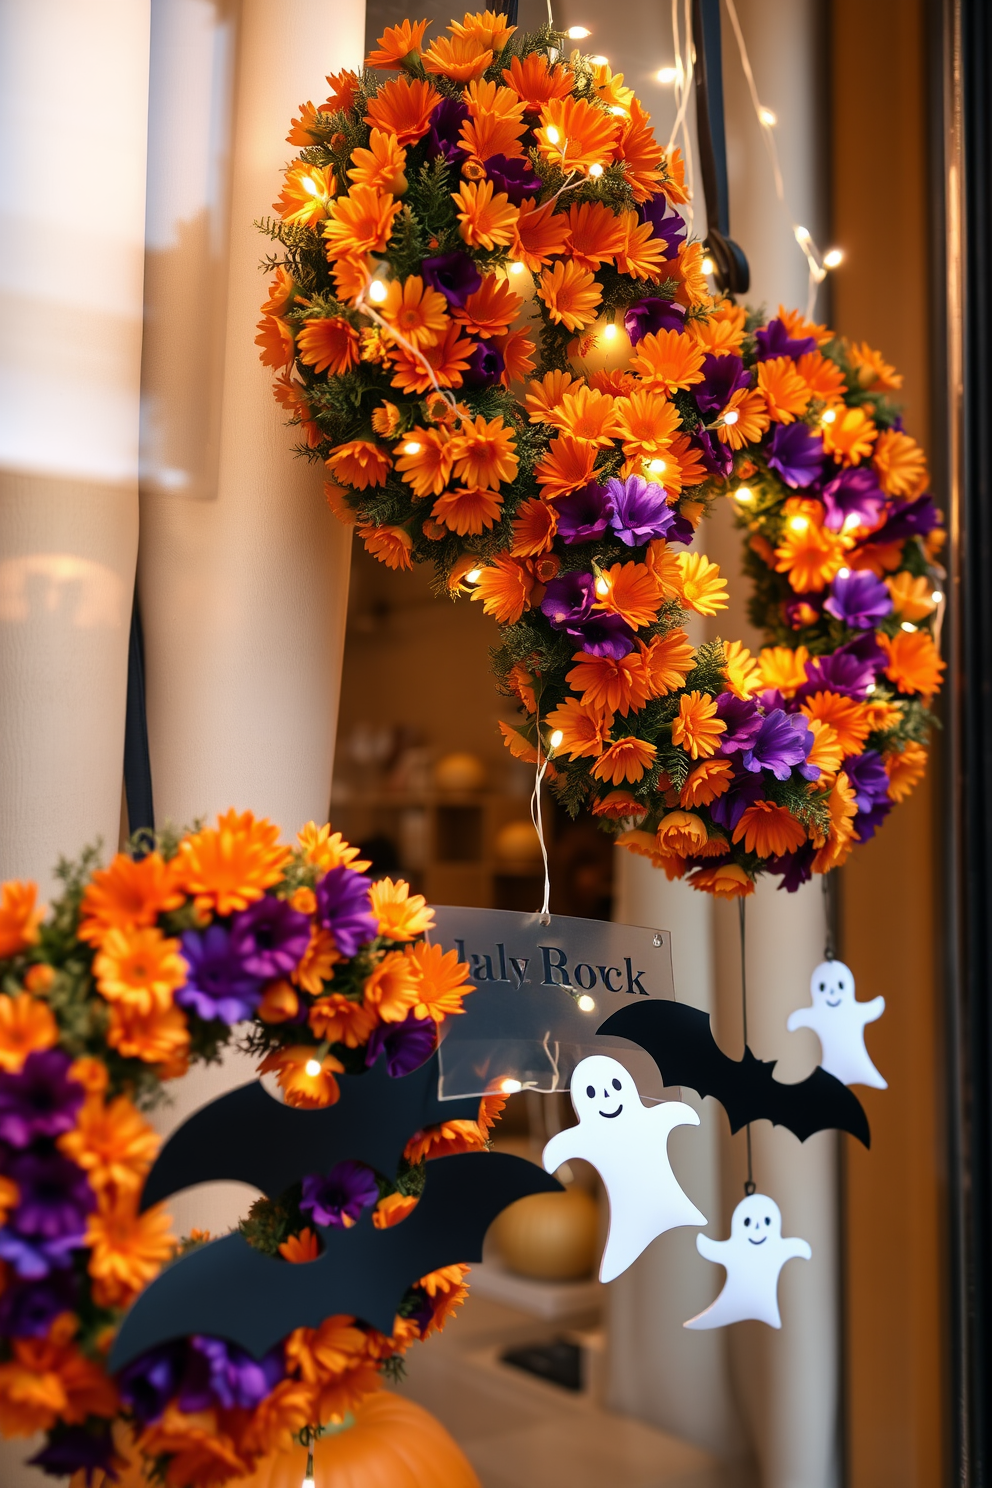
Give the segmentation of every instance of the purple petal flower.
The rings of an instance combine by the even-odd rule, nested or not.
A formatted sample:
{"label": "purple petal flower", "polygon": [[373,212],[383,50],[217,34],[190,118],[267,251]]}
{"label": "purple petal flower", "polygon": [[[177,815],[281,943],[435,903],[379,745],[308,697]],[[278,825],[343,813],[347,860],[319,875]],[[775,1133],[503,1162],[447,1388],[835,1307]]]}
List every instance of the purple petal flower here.
{"label": "purple petal flower", "polygon": [[355,1222],[364,1209],[377,1201],[379,1190],[373,1171],[364,1164],[353,1160],[347,1160],[337,1163],[328,1175],[306,1175],[302,1181],[302,1195],[299,1208],[310,1216],[316,1225],[343,1227],[345,1216]]}
{"label": "purple petal flower", "polygon": [[668,504],[664,487],[632,474],[624,479],[610,478],[605,488],[610,524],[617,537],[629,547],[641,546],[653,539],[667,536],[673,526],[674,512]]}
{"label": "purple petal flower", "polygon": [[487,178],[492,182],[495,191],[505,192],[511,204],[519,207],[526,197],[537,196],[542,188],[542,182],[533,170],[529,161],[523,158],[509,158],[503,154],[496,154],[486,159],[484,163]]}
{"label": "purple petal flower", "polygon": [[[742,753],[742,763],[747,771],[756,772],[767,769],[779,780],[788,779],[793,766],[804,766],[809,750],[813,747],[814,737],[807,724],[805,716],[800,714],[788,715],[779,710],[775,710],[762,720],[761,728],[753,745]],[[815,773],[812,778],[817,778],[819,771],[813,766]]]}
{"label": "purple petal flower", "polygon": [[85,1094],[81,1084],[67,1077],[71,1059],[58,1048],[29,1053],[20,1073],[0,1073],[0,1140],[21,1149],[38,1137],[55,1138],[73,1127]]}
{"label": "purple petal flower", "polygon": [[729,446],[723,443],[710,431],[700,428],[690,439],[690,444],[699,449],[706,470],[712,475],[725,478],[731,474],[733,467],[733,454]]}
{"label": "purple petal flower", "polygon": [[86,1227],[86,1216],[95,1208],[95,1197],[82,1168],[56,1151],[32,1151],[16,1156],[8,1165],[6,1171],[19,1188],[19,1201],[9,1218],[9,1227],[25,1238],[43,1241],[71,1241],[73,1246],[81,1245]]}
{"label": "purple petal flower", "polygon": [[829,655],[811,658],[806,664],[807,681],[797,691],[795,697],[797,705],[818,691],[829,690],[859,700],[866,696],[868,687],[874,683],[877,675],[887,663],[887,658],[871,632],[866,632],[855,640],[844,644]]}
{"label": "purple petal flower", "polygon": [[636,642],[634,632],[628,623],[618,615],[606,613],[595,613],[579,624],[566,626],[566,633],[575,638],[586,653],[593,655],[610,657],[617,661],[630,654],[635,648]]}
{"label": "purple petal flower", "polygon": [[625,330],[632,345],[637,345],[646,335],[665,330],[682,331],[684,327],[685,309],[674,302],[657,297],[646,297],[629,305],[625,311],[623,321]]}
{"label": "purple petal flower", "polygon": [[579,624],[590,615],[595,598],[594,580],[592,574],[575,571],[565,574],[549,581],[541,607],[542,611],[554,628],[561,629]]}
{"label": "purple petal flower", "polygon": [[878,621],[892,612],[893,602],[887,586],[869,570],[856,571],[842,569],[831,583],[829,596],[824,605],[824,610],[853,629],[873,629]]}
{"label": "purple petal flower", "polygon": [[[825,507],[824,525],[834,531],[842,530],[850,517],[856,519],[857,525],[870,527],[876,523],[884,507],[886,499],[872,470],[866,466],[842,470],[824,485],[821,494]],[[799,424],[789,427],[804,427]]]}
{"label": "purple petal flower", "polygon": [[235,915],[231,925],[230,948],[232,954],[251,976],[266,979],[288,975],[295,969],[308,947],[310,935],[309,918],[284,900],[266,895],[245,910]]}
{"label": "purple petal flower", "polygon": [[381,1023],[373,1030],[367,1046],[365,1064],[371,1067],[384,1049],[387,1071],[391,1077],[399,1078],[418,1068],[430,1057],[436,1043],[437,1025],[432,1018],[418,1019],[412,1012],[400,1023]]}
{"label": "purple petal flower", "polygon": [[713,820],[730,832],[735,830],[745,810],[763,796],[763,785],[758,777],[745,771],[736,774],[728,790],[711,803],[709,810]]}
{"label": "purple petal flower", "polygon": [[186,1362],[188,1343],[184,1340],[164,1344],[143,1354],[122,1369],[117,1378],[121,1398],[141,1423],[147,1425],[160,1419],[168,1403],[177,1395]]}
{"label": "purple petal flower", "polygon": [[0,1334],[9,1337],[45,1337],[52,1322],[60,1313],[77,1310],[79,1304],[77,1283],[71,1271],[61,1270],[40,1281],[10,1281],[0,1298]]}
{"label": "purple petal flower", "polygon": [[859,813],[870,813],[881,802],[889,801],[889,778],[879,753],[874,750],[868,750],[860,755],[845,758],[840,768],[846,773],[854,793],[854,797]]}
{"label": "purple petal flower", "polygon": [[728,725],[720,739],[719,752],[725,756],[751,747],[761,731],[763,720],[754,701],[741,699],[728,691],[719,695],[716,702],[717,716]]}
{"label": "purple petal flower", "polygon": [[798,421],[788,425],[777,424],[771,437],[767,464],[776,471],[787,485],[794,489],[807,488],[820,477],[824,459],[823,443],[820,435],[815,433],[806,425]]}
{"label": "purple petal flower", "polygon": [[233,945],[230,933],[221,925],[213,924],[204,931],[186,930],[182,935],[182,954],[187,966],[187,982],[175,994],[176,1004],[193,1011],[204,1020],[220,1019],[229,1024],[233,1024],[251,1016],[257,1007],[261,997],[261,979],[247,972]]}
{"label": "purple petal flower", "polygon": [[333,933],[337,950],[345,957],[353,957],[360,947],[373,939],[377,932],[377,920],[371,909],[369,881],[361,874],[340,864],[328,872],[316,885],[317,911],[320,923]]}
{"label": "purple petal flower", "polygon": [[219,1338],[192,1335],[179,1397],[180,1409],[193,1412],[214,1407],[252,1409],[262,1401],[285,1375],[282,1345],[277,1345],[260,1360],[255,1360],[242,1348]]}
{"label": "purple petal flower", "polygon": [[869,542],[882,545],[898,541],[903,542],[913,535],[925,536],[941,523],[931,496],[922,496],[912,501],[893,504],[892,514],[881,528],[871,534]]}
{"label": "purple petal flower", "polygon": [[693,389],[698,406],[703,412],[718,413],[724,409],[735,392],[749,386],[750,375],[739,356],[732,354],[718,356],[708,353],[703,360],[702,369],[705,379]]}
{"label": "purple petal flower", "polygon": [[812,877],[814,859],[816,850],[811,843],[807,842],[793,852],[771,857],[767,863],[770,871],[781,875],[780,889],[793,893]]}
{"label": "purple petal flower", "polygon": [[71,1265],[71,1252],[81,1247],[85,1236],[85,1226],[82,1233],[65,1235],[53,1240],[26,1239],[9,1228],[0,1228],[0,1259],[7,1261],[14,1269],[17,1276],[25,1280],[38,1281],[46,1278],[53,1269],[63,1269]]}
{"label": "purple petal flower", "polygon": [[662,193],[651,198],[639,206],[638,211],[641,222],[649,221],[652,225],[654,237],[663,240],[666,245],[666,256],[671,258],[676,256],[681,243],[686,234],[686,222],[669,202],[666,196]]}
{"label": "purple petal flower", "polygon": [[757,351],[757,360],[762,361],[782,356],[795,358],[818,349],[815,337],[794,338],[790,336],[782,319],[775,318],[756,333]]}
{"label": "purple petal flower", "polygon": [[421,266],[421,273],[426,284],[444,296],[450,307],[463,308],[469,296],[481,288],[482,276],[475,262],[464,253],[454,252],[447,254],[425,259]]}
{"label": "purple petal flower", "polygon": [[596,481],[591,481],[578,490],[554,503],[558,513],[557,535],[568,545],[593,541],[604,535],[609,525],[609,508],[603,488]]}
{"label": "purple petal flower", "polygon": [[468,367],[462,375],[465,387],[480,388],[491,386],[499,382],[505,367],[505,362],[502,354],[496,346],[484,340],[477,342],[468,360]]}
{"label": "purple petal flower", "polygon": [[59,1426],[57,1434],[50,1437],[44,1446],[27,1462],[51,1477],[68,1478],[78,1472],[82,1473],[86,1488],[90,1488],[97,1474],[101,1474],[101,1481],[119,1482],[118,1474],[114,1467],[115,1453],[111,1421],[92,1417],[87,1425]]}
{"label": "purple petal flower", "polygon": [[442,156],[450,166],[460,166],[468,157],[468,152],[458,143],[462,124],[469,115],[468,106],[456,99],[445,98],[431,112],[431,125],[427,138],[427,158]]}

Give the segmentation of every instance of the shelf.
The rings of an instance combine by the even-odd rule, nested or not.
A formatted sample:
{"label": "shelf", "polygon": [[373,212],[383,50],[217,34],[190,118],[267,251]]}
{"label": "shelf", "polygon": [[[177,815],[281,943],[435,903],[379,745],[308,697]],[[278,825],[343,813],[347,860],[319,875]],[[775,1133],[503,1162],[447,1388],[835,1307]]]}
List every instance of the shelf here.
{"label": "shelf", "polygon": [[473,1293],[543,1320],[556,1322],[599,1314],[605,1299],[605,1286],[596,1279],[559,1282],[537,1280],[516,1275],[507,1270],[498,1260],[492,1259],[472,1265],[469,1280]]}

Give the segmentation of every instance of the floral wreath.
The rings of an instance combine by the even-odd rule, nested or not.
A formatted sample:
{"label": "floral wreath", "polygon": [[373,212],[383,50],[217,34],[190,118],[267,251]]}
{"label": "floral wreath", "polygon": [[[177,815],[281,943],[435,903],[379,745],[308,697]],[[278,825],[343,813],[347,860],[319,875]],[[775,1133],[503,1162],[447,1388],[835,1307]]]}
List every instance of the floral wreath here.
{"label": "floral wreath", "polygon": [[[212,1484],[249,1473],[260,1458],[336,1422],[401,1367],[405,1348],[439,1328],[465,1297],[464,1266],[445,1267],[409,1288],[389,1336],[342,1315],[293,1332],[260,1361],[221,1339],[192,1337],[155,1349],[112,1377],[106,1363],[123,1311],[175,1255],[210,1238],[195,1232],[177,1245],[162,1205],[138,1213],[139,1194],[160,1142],[144,1114],[193,1061],[213,1060],[235,1038],[275,1075],[288,1103],[319,1108],[338,1099],[337,1073],[360,1071],[380,1056],[395,1077],[420,1065],[436,1045],[439,1022],[461,1011],[467,966],[423,940],[434,914],[403,882],[368,882],[358,852],[328,827],[305,826],[294,849],[280,844],[273,823],[231,810],[214,827],[139,842],[101,869],[95,850],[57,869],[64,889],[47,914],[37,907],[35,885],[8,881],[0,894],[0,1434],[47,1437],[32,1462],[53,1475],[106,1472],[137,1454],[169,1485]],[[251,1244],[290,1263],[316,1258],[315,1225],[350,1225],[369,1206],[380,1228],[401,1221],[418,1202],[427,1157],[482,1148],[502,1101],[487,1097],[476,1121],[451,1121],[414,1134],[393,1183],[356,1161],[307,1178],[276,1200],[256,1200],[240,1229]]]}

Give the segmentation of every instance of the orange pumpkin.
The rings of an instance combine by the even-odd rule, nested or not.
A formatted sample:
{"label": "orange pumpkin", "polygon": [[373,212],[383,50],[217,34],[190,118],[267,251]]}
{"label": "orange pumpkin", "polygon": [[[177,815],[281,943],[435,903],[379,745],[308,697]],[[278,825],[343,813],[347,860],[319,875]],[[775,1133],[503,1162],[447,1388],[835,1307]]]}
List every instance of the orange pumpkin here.
{"label": "orange pumpkin", "polygon": [[[354,1413],[354,1425],[321,1437],[314,1445],[314,1488],[482,1488],[466,1456],[439,1422],[421,1407],[395,1393],[381,1391],[366,1398]],[[240,1480],[230,1488],[301,1488],[307,1461],[306,1449],[299,1447],[290,1452],[274,1454],[261,1462],[252,1476]]]}

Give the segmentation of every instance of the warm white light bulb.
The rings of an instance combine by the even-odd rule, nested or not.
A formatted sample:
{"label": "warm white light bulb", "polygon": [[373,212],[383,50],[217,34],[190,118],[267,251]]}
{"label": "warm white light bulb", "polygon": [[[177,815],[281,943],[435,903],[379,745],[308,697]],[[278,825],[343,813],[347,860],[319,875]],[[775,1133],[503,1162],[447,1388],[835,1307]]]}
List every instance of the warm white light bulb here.
{"label": "warm white light bulb", "polygon": [[373,280],[370,285],[368,290],[369,298],[378,303],[384,302],[388,294],[388,289],[385,283],[380,280]]}
{"label": "warm white light bulb", "polygon": [[809,230],[805,227],[800,225],[795,227],[794,234],[797,241],[801,244],[809,241],[811,236]]}
{"label": "warm white light bulb", "polygon": [[876,690],[876,685],[873,681],[867,685],[865,689],[867,694],[873,694]]}
{"label": "warm white light bulb", "polygon": [[824,254],[823,261],[825,267],[829,269],[833,269],[839,266],[843,262],[844,254],[842,250],[838,248],[834,248],[829,250]]}
{"label": "warm white light bulb", "polygon": [[408,455],[414,456],[420,453],[422,449],[422,445],[416,441],[409,441],[403,445],[403,452]]}
{"label": "warm white light bulb", "polygon": [[703,274],[708,276],[713,274],[715,267],[714,261],[711,257],[707,256],[703,258],[701,266]]}
{"label": "warm white light bulb", "polygon": [[518,1093],[522,1088],[522,1084],[519,1080],[512,1078],[504,1078],[500,1083],[500,1089],[503,1094],[511,1094]]}
{"label": "warm white light bulb", "polygon": [[901,629],[905,632],[910,633],[915,633],[918,628],[915,624],[904,620],[901,625]]}
{"label": "warm white light bulb", "polygon": [[615,116],[624,117],[628,117],[628,111],[620,105],[615,105],[610,108],[610,113]]}
{"label": "warm white light bulb", "polygon": [[845,519],[843,525],[843,530],[849,532],[858,528],[860,524],[861,520],[860,516],[855,513],[851,513]]}
{"label": "warm white light bulb", "polygon": [[735,410],[728,410],[723,417],[723,422],[725,426],[732,426],[738,422],[739,418],[739,413]]}
{"label": "warm white light bulb", "polygon": [[806,530],[809,525],[809,520],[806,516],[797,515],[789,518],[788,525],[790,529],[796,532],[801,532]]}
{"label": "warm white light bulb", "polygon": [[580,1010],[584,1012],[591,1012],[595,1010],[596,1006],[595,1000],[587,994],[582,994],[577,1000],[577,1005]]}
{"label": "warm white light bulb", "polygon": [[678,71],[676,67],[667,66],[659,69],[656,74],[656,80],[663,85],[673,85],[678,76]]}
{"label": "warm white light bulb", "polygon": [[758,112],[760,121],[764,126],[771,128],[777,124],[777,116],[772,110],[765,107],[761,107]]}
{"label": "warm white light bulb", "polygon": [[838,573],[838,577],[845,579],[850,576],[851,570],[847,566],[839,568]]}
{"label": "warm white light bulb", "polygon": [[835,409],[827,408],[822,414],[820,420],[821,424],[831,424],[836,421],[837,414]]}
{"label": "warm white light bulb", "polygon": [[600,66],[609,66],[609,60],[606,56],[600,55],[595,55],[590,58],[590,61],[594,64]]}
{"label": "warm white light bulb", "polygon": [[614,340],[619,332],[615,324],[609,322],[603,329],[602,335],[605,340]]}
{"label": "warm white light bulb", "polygon": [[569,39],[574,40],[582,40],[587,38],[592,34],[589,29],[579,25],[568,28],[566,34]]}
{"label": "warm white light bulb", "polygon": [[309,1059],[305,1065],[305,1072],[308,1077],[315,1078],[321,1074],[322,1069],[322,1065],[320,1061],[316,1059]]}
{"label": "warm white light bulb", "polygon": [[666,468],[666,462],[662,459],[653,459],[646,462],[646,469],[653,474],[662,474]]}
{"label": "warm white light bulb", "polygon": [[523,263],[515,262],[510,264],[509,268],[509,272],[516,275],[522,273],[526,267]]}
{"label": "warm white light bulb", "polygon": [[477,583],[481,576],[482,569],[478,568],[473,568],[465,576],[467,582],[472,583]]}
{"label": "warm white light bulb", "polygon": [[601,597],[608,595],[610,591],[610,585],[608,580],[604,576],[599,576],[595,581],[595,591]]}
{"label": "warm white light bulb", "polygon": [[743,504],[750,503],[754,498],[753,492],[749,487],[741,486],[734,494],[734,499]]}
{"label": "warm white light bulb", "polygon": [[944,598],[942,591],[938,590],[933,590],[931,597],[933,604],[940,604]]}
{"label": "warm white light bulb", "polygon": [[306,1476],[302,1482],[301,1488],[315,1488],[315,1482],[313,1476]]}
{"label": "warm white light bulb", "polygon": [[589,168],[589,176],[595,179],[601,178],[604,173],[604,168],[602,164],[594,163]]}
{"label": "warm white light bulb", "polygon": [[323,191],[322,185],[317,181],[309,176],[302,179],[302,185],[305,191],[313,197],[317,197],[321,195]]}
{"label": "warm white light bulb", "polygon": [[548,141],[551,145],[556,145],[560,142],[561,136],[559,130],[554,125],[548,125],[545,130],[545,134]]}
{"label": "warm white light bulb", "polygon": [[563,741],[564,735],[562,730],[555,730],[550,737],[550,747],[557,750],[561,745]]}

